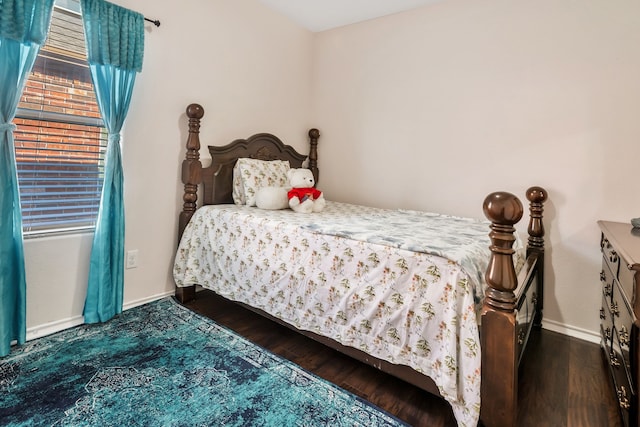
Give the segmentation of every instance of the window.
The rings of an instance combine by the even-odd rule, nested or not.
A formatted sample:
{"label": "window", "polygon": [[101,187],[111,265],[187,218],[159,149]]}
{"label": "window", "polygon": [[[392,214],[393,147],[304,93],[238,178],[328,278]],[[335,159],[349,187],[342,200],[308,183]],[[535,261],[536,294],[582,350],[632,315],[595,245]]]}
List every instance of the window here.
{"label": "window", "polygon": [[37,235],[72,231],[91,230],[95,227],[102,188],[107,136],[96,101],[87,61],[82,22],[78,0],[56,0],[49,33],[46,44],[42,47],[19,103],[14,124],[18,127],[14,133],[17,166],[23,221],[23,230],[26,237]]}

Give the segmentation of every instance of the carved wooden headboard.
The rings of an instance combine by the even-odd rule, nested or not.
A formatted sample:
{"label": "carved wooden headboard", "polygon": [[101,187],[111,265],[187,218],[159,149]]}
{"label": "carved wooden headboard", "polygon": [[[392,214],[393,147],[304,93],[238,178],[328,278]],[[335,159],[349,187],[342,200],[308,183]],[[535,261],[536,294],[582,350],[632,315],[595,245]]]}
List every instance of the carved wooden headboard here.
{"label": "carved wooden headboard", "polygon": [[189,133],[186,145],[186,154],[182,164],[182,181],[184,185],[183,208],[179,220],[179,236],[181,236],[184,228],[197,208],[197,198],[198,186],[202,184],[202,205],[233,203],[232,192],[233,170],[238,158],[252,158],[264,160],[287,160],[292,168],[300,168],[305,160],[309,159],[308,167],[313,173],[317,184],[319,177],[319,170],[317,166],[317,146],[320,133],[316,128],[308,131],[310,146],[309,156],[301,154],[292,147],[286,145],[277,137],[271,134],[263,133],[256,134],[246,139],[237,139],[224,146],[207,146],[212,160],[208,167],[203,168],[199,158],[200,142],[199,135],[200,123],[205,111],[199,104],[190,104],[187,108],[186,113],[189,119]]}
{"label": "carved wooden headboard", "polygon": [[300,168],[307,156],[299,153],[292,147],[284,144],[276,136],[261,132],[246,139],[238,139],[224,146],[208,146],[212,161],[210,166],[202,170],[203,200],[203,205],[233,203],[232,190],[233,168],[239,158],[251,158],[263,160],[287,160],[292,168]]}

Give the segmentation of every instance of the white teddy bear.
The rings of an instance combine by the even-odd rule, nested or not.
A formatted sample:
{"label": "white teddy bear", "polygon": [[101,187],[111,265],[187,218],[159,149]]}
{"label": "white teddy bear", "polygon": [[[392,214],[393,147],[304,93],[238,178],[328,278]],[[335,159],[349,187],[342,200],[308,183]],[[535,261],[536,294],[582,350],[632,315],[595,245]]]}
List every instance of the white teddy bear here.
{"label": "white teddy bear", "polygon": [[288,173],[288,177],[291,188],[288,192],[288,203],[290,208],[296,212],[303,213],[319,212],[323,210],[326,203],[322,192],[314,188],[315,180],[311,170],[301,168],[299,169],[290,169]]}
{"label": "white teddy bear", "polygon": [[312,173],[309,169],[301,168],[293,168],[288,171],[288,175],[289,187],[264,187],[259,190],[256,195],[256,206],[262,209],[285,209],[289,207],[296,212],[303,213],[319,212],[323,210],[326,203],[322,192],[314,188],[315,180]]}

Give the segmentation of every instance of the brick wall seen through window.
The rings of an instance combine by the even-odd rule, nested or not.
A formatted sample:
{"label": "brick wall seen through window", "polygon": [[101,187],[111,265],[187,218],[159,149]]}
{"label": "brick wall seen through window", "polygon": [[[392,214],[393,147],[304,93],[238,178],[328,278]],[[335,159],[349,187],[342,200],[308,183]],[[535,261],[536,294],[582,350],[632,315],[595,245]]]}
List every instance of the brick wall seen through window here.
{"label": "brick wall seen through window", "polygon": [[24,230],[26,236],[65,231],[90,230],[95,226],[98,210],[102,183],[107,134],[102,122],[96,101],[86,56],[82,23],[77,0],[58,0],[54,8],[50,30],[46,43],[41,50],[22,95],[14,123],[17,127],[14,135]]}

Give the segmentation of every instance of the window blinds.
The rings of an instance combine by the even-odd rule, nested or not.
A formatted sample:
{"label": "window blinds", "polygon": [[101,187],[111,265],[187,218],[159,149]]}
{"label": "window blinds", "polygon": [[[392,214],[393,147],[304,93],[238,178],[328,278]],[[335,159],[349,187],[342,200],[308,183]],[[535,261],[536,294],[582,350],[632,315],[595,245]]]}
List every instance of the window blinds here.
{"label": "window blinds", "polygon": [[42,48],[25,88],[14,122],[17,127],[14,136],[23,221],[23,229],[26,235],[85,229],[91,229],[95,224],[100,201],[107,137],[96,102],[84,48],[84,35],[80,13],[61,8],[54,7],[50,31],[46,45]]}

